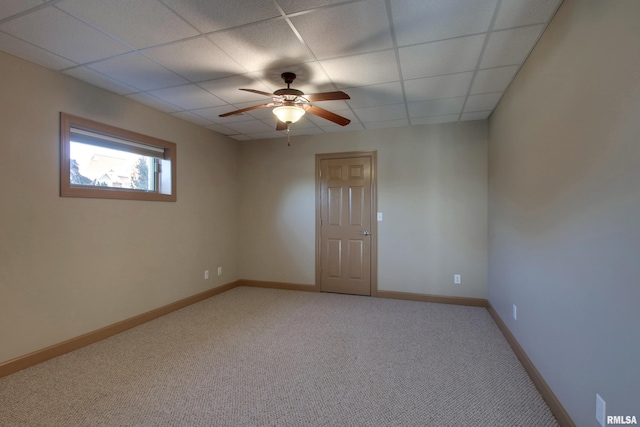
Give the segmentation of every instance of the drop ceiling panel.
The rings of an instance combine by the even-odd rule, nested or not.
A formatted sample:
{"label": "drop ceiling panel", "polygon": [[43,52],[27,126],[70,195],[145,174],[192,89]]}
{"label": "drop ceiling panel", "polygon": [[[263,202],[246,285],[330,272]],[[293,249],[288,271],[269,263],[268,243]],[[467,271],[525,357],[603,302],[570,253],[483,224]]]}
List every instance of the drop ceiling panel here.
{"label": "drop ceiling panel", "polygon": [[163,2],[201,32],[206,33],[222,30],[246,24],[280,16],[279,12],[272,1],[256,0],[229,1],[225,0],[163,0]]}
{"label": "drop ceiling panel", "polygon": [[462,122],[463,121],[478,120],[483,120],[488,118],[492,111],[481,111],[479,112],[463,113],[461,117]]}
{"label": "drop ceiling panel", "polygon": [[382,84],[358,87],[348,88],[343,90],[350,95],[351,99],[346,102],[353,108],[361,108],[389,104],[399,104],[404,102],[404,96],[400,82],[392,82]]}
{"label": "drop ceiling panel", "polygon": [[500,93],[483,94],[477,95],[473,95],[469,96],[465,105],[464,110],[465,113],[472,112],[488,110],[493,110],[497,105],[502,95],[501,91]]}
{"label": "drop ceiling panel", "polygon": [[199,85],[211,93],[215,93],[218,97],[231,104],[237,104],[252,101],[258,101],[256,103],[267,103],[273,100],[269,97],[264,96],[251,92],[240,90],[242,88],[257,90],[272,94],[272,90],[264,85],[253,76],[248,74],[240,75],[198,83]]}
{"label": "drop ceiling panel", "polygon": [[99,31],[53,7],[49,6],[5,23],[0,26],[1,30],[42,48],[54,54],[78,63],[83,63],[97,60],[130,51],[131,49]]}
{"label": "drop ceiling panel", "polygon": [[219,114],[272,102],[271,97],[238,90],[243,87],[268,93],[286,87],[280,74],[291,71],[298,76],[290,86],[307,94],[344,90],[352,99],[317,102],[319,107],[349,118],[352,122],[344,128],[310,113],[291,127],[292,135],[347,131],[408,125],[488,118],[557,10],[559,0],[121,0],[0,0],[0,49],[4,51],[191,122],[221,132],[239,140],[285,136],[274,130],[275,122],[271,106],[220,119]]}
{"label": "drop ceiling panel", "polygon": [[372,107],[362,108],[355,108],[354,111],[360,120],[364,123],[378,121],[407,119],[406,108],[404,104],[395,104],[393,105],[389,105]]}
{"label": "drop ceiling panel", "polygon": [[373,122],[364,123],[364,127],[367,129],[378,129],[398,127],[402,127],[409,126],[409,121],[406,119],[400,119],[398,120],[387,120],[383,121]]}
{"label": "drop ceiling panel", "polygon": [[398,46],[403,46],[475,34],[488,31],[496,6],[497,0],[449,0],[445,1],[439,0],[391,0],[390,2]]}
{"label": "drop ceiling panel", "polygon": [[215,33],[208,37],[219,47],[246,69],[250,71],[255,71],[273,68],[273,67],[308,62],[314,59],[310,52],[300,41],[288,25],[285,20],[276,20],[274,21],[263,22],[231,30]]}
{"label": "drop ceiling panel", "polygon": [[511,66],[496,68],[480,70],[476,73],[470,94],[476,94],[494,92],[500,92],[505,91],[508,86],[513,79],[519,68],[519,66]]}
{"label": "drop ceiling panel", "polygon": [[129,54],[116,57],[91,64],[89,67],[94,70],[112,77],[116,80],[141,90],[151,90],[166,87],[174,86],[187,83],[187,80],[168,70],[158,64],[139,54]]}
{"label": "drop ceiling panel", "polygon": [[392,48],[393,44],[384,0],[373,0],[350,3],[338,6],[315,10],[307,14],[291,17],[292,22],[316,57],[322,59],[363,53]]}
{"label": "drop ceiling panel", "polygon": [[411,120],[412,125],[421,125],[432,124],[453,122],[458,121],[460,115],[456,114],[451,114],[447,115],[413,118]]}
{"label": "drop ceiling panel", "polygon": [[38,6],[44,3],[44,1],[38,0],[3,0],[0,4],[0,20],[5,18],[27,10],[34,7]]}
{"label": "drop ceiling panel", "polygon": [[86,67],[76,67],[64,71],[65,74],[101,88],[122,95],[129,94],[137,91],[137,89],[114,80],[108,77]]}
{"label": "drop ceiling panel", "polygon": [[464,104],[465,97],[458,97],[454,98],[438,99],[412,103],[408,103],[408,108],[412,123],[414,122],[413,118],[458,114],[460,113]]}
{"label": "drop ceiling panel", "polygon": [[290,14],[296,12],[327,6],[333,5],[339,3],[343,3],[345,0],[277,0],[277,3],[281,6],[285,13]]}
{"label": "drop ceiling panel", "polygon": [[194,84],[180,86],[150,91],[149,94],[187,110],[199,109],[204,108],[226,105],[226,102],[215,96],[205,90]]}
{"label": "drop ceiling panel", "polygon": [[400,48],[399,53],[403,79],[413,79],[438,75],[456,73],[475,70],[484,41],[485,35],[476,35]]}
{"label": "drop ceiling panel", "polygon": [[138,49],[195,36],[199,34],[194,28],[162,4],[155,0],[108,0],[64,0],[56,5],[72,15],[133,47]]}
{"label": "drop ceiling panel", "polygon": [[533,48],[544,28],[543,24],[534,26],[524,27],[516,29],[498,31],[491,33],[480,64],[480,68],[487,68],[519,64],[523,62]]}
{"label": "drop ceiling panel", "polygon": [[457,97],[466,95],[469,89],[474,72],[461,73],[444,75],[411,80],[405,80],[405,86],[406,98],[408,102],[412,102],[432,99]]}
{"label": "drop ceiling panel", "polygon": [[172,115],[201,126],[206,126],[211,124],[211,121],[205,119],[191,112],[187,111],[182,111],[178,112],[169,113]]}
{"label": "drop ceiling panel", "polygon": [[126,96],[132,99],[135,101],[153,108],[167,113],[181,111],[180,107],[159,99],[150,95],[147,93],[139,92],[141,93],[131,94]]}
{"label": "drop ceiling panel", "polygon": [[0,32],[0,49],[6,52],[51,69],[60,70],[75,65],[75,63],[22,40],[5,33]]}
{"label": "drop ceiling panel", "polygon": [[549,18],[555,11],[561,2],[561,0],[540,0],[536,1],[526,0],[503,0],[499,9],[494,27],[496,29],[503,29],[533,24],[546,23]]}
{"label": "drop ceiling panel", "polygon": [[145,50],[143,54],[193,82],[208,80],[244,73],[247,71],[223,51],[204,36],[183,41],[169,44]]}
{"label": "drop ceiling panel", "polygon": [[254,120],[248,120],[250,121],[234,122],[225,124],[225,126],[238,132],[245,134],[261,132],[272,132],[275,128],[275,120],[273,125],[268,125],[262,121]]}
{"label": "drop ceiling panel", "polygon": [[398,68],[395,54],[393,50],[386,50],[378,52],[320,61],[322,66],[330,78],[335,82],[337,87],[342,88],[353,86],[371,85],[399,80]]}

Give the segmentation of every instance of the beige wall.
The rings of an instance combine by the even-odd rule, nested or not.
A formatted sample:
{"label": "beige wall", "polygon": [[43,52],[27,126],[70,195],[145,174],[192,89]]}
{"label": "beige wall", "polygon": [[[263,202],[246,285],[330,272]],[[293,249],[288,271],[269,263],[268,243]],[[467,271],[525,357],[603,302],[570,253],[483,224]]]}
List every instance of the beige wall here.
{"label": "beige wall", "polygon": [[[289,148],[285,140],[246,141],[242,143],[240,174],[241,185],[239,255],[240,277],[249,279],[304,284],[315,284],[315,154],[367,150],[377,150],[378,195],[378,211],[383,213],[383,221],[378,223],[378,289],[428,294],[486,298],[487,180],[487,122],[464,122],[458,123],[310,136],[293,137]],[[462,274],[462,285],[453,285],[454,273]]]}
{"label": "beige wall", "polygon": [[[640,1],[566,0],[489,121],[489,299],[578,426],[595,426],[595,393],[599,393],[606,401],[607,415],[640,415],[638,401],[640,394],[640,262],[640,54]],[[518,305],[518,321],[511,318],[512,303]]]}
{"label": "beige wall", "polygon": [[[0,52],[1,99],[0,108],[1,149],[0,166],[0,347],[0,363],[237,279],[238,153],[237,142],[123,98],[7,55]],[[59,111],[66,112],[177,143],[178,173],[178,199],[176,203],[63,198],[59,197]],[[209,281],[202,280],[205,268],[213,272]],[[213,271],[222,265],[224,273],[220,278]]]}

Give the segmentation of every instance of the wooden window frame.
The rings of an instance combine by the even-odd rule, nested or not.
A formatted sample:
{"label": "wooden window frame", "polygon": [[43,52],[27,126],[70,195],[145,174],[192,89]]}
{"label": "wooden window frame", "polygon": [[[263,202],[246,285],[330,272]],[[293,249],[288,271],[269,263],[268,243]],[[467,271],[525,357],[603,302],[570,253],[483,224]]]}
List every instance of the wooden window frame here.
{"label": "wooden window frame", "polygon": [[[177,177],[176,144],[171,142],[119,128],[80,117],[61,112],[60,117],[60,197],[68,197],[114,199],[175,202],[177,198]],[[170,161],[171,187],[171,194],[130,189],[94,186],[76,185],[71,184],[70,173],[70,141],[72,128],[79,129],[103,135],[163,149],[164,153],[164,160]]]}

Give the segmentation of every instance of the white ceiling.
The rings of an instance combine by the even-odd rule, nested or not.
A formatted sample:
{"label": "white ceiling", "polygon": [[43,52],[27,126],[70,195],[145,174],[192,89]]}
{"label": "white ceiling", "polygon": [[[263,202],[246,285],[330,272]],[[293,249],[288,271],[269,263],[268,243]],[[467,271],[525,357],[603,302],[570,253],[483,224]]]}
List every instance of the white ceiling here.
{"label": "white ceiling", "polygon": [[351,119],[345,128],[310,113],[291,126],[291,135],[316,134],[488,118],[563,0],[120,0],[0,0],[0,49],[9,53],[240,140],[282,137],[284,133],[275,131],[276,120],[269,107],[221,119],[219,114],[267,102],[271,99],[237,89],[248,88],[269,92],[286,86],[279,75],[287,70],[299,75],[292,87],[308,93],[342,90],[351,96],[351,100],[318,102],[318,106]]}

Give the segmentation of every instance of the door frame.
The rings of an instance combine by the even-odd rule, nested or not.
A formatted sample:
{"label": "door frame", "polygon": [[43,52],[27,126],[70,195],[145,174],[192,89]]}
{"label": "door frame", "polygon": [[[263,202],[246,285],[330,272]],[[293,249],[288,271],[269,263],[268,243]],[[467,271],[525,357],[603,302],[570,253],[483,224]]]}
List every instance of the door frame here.
{"label": "door frame", "polygon": [[378,234],[377,217],[377,151],[374,150],[370,151],[345,152],[316,154],[315,159],[316,165],[315,169],[316,209],[316,217],[315,282],[315,288],[321,292],[321,249],[322,245],[321,238],[321,188],[322,184],[320,175],[321,171],[321,161],[323,160],[352,158],[357,157],[369,157],[371,162],[371,187],[370,202],[371,200],[370,215],[371,232],[370,261],[370,293],[372,297],[376,297],[378,292],[377,281],[377,238]]}

